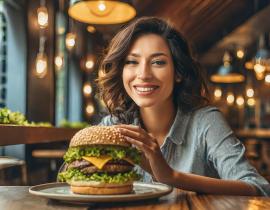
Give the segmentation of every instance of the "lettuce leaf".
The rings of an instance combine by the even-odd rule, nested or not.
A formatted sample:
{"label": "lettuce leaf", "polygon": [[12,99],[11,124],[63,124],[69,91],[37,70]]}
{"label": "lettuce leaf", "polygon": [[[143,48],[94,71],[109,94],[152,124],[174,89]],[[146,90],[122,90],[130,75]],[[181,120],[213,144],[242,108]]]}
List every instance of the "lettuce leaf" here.
{"label": "lettuce leaf", "polygon": [[135,181],[140,179],[142,177],[134,171],[132,171],[124,173],[120,173],[112,175],[111,175],[107,173],[94,173],[90,175],[83,174],[80,170],[76,169],[69,169],[66,171],[62,172],[58,174],[57,180],[58,180],[61,182],[77,181],[98,181],[104,183],[115,183],[119,184],[124,183],[131,181]]}
{"label": "lettuce leaf", "polygon": [[125,158],[129,158],[136,164],[140,164],[141,160],[141,154],[136,148],[132,147],[109,146],[108,146],[93,146],[89,147],[70,147],[64,156],[65,163],[69,163],[75,160],[78,160],[82,159],[82,156],[90,156],[99,157],[102,155],[107,155],[112,156],[113,160],[117,160]]}

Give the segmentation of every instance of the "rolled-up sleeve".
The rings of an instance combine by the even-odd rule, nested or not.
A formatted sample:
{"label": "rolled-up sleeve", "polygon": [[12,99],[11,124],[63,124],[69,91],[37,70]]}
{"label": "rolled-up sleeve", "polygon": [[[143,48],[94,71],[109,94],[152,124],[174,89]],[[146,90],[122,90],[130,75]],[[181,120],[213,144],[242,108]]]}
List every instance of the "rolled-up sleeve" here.
{"label": "rolled-up sleeve", "polygon": [[238,140],[231,129],[228,125],[220,111],[217,108],[213,107],[205,110],[201,116],[201,121],[203,126],[199,126],[201,127],[206,145],[207,155],[207,160],[210,167],[214,167],[221,179],[234,180],[240,180],[253,185],[257,187],[261,194],[265,196],[270,196],[270,186],[268,182],[260,175],[254,167],[250,165],[244,154],[245,152],[245,148],[243,144]]}

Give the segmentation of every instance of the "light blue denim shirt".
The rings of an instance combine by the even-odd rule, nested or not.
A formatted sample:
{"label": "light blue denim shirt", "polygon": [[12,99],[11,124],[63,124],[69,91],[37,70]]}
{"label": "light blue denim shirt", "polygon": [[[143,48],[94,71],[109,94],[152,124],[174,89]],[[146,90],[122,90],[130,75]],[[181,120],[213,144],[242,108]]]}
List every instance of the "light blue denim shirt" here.
{"label": "light blue denim shirt", "polygon": [[[255,168],[250,165],[244,155],[245,151],[245,147],[236,137],[231,129],[226,122],[221,112],[216,107],[208,106],[189,113],[185,114],[178,108],[174,122],[161,147],[162,154],[170,166],[177,171],[189,173],[215,178],[219,178],[229,180],[241,180],[257,187],[262,195],[269,196],[270,194],[270,185],[263,177],[259,175]],[[111,125],[120,123],[117,117],[107,116],[102,119],[100,125]],[[152,179],[151,175],[144,171],[139,167],[136,168],[143,176],[143,180],[151,183]],[[136,125],[140,125],[139,118],[134,115],[132,124]]]}

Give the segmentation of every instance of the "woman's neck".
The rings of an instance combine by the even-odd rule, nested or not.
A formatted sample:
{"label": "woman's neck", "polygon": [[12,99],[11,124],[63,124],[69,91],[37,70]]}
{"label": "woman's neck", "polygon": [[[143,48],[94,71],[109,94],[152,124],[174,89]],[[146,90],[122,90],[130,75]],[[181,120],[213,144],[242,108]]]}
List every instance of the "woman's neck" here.
{"label": "woman's neck", "polygon": [[169,102],[161,106],[158,106],[146,108],[140,108],[140,113],[144,126],[148,133],[150,133],[156,138],[157,138],[160,145],[163,143],[165,137],[169,131],[169,130],[172,125],[175,118],[176,113],[176,109],[172,101]]}

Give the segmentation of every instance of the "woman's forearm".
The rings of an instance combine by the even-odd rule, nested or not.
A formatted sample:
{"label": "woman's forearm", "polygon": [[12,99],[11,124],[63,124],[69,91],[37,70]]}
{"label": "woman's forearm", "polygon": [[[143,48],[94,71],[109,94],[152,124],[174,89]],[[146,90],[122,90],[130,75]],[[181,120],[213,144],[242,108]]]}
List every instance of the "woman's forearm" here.
{"label": "woman's forearm", "polygon": [[211,194],[230,195],[237,195],[254,196],[258,196],[259,194],[256,187],[239,180],[225,180],[206,177],[193,174],[177,172],[172,170],[172,174],[171,179],[165,180],[166,183],[170,185],[184,190],[193,191],[201,193]]}

